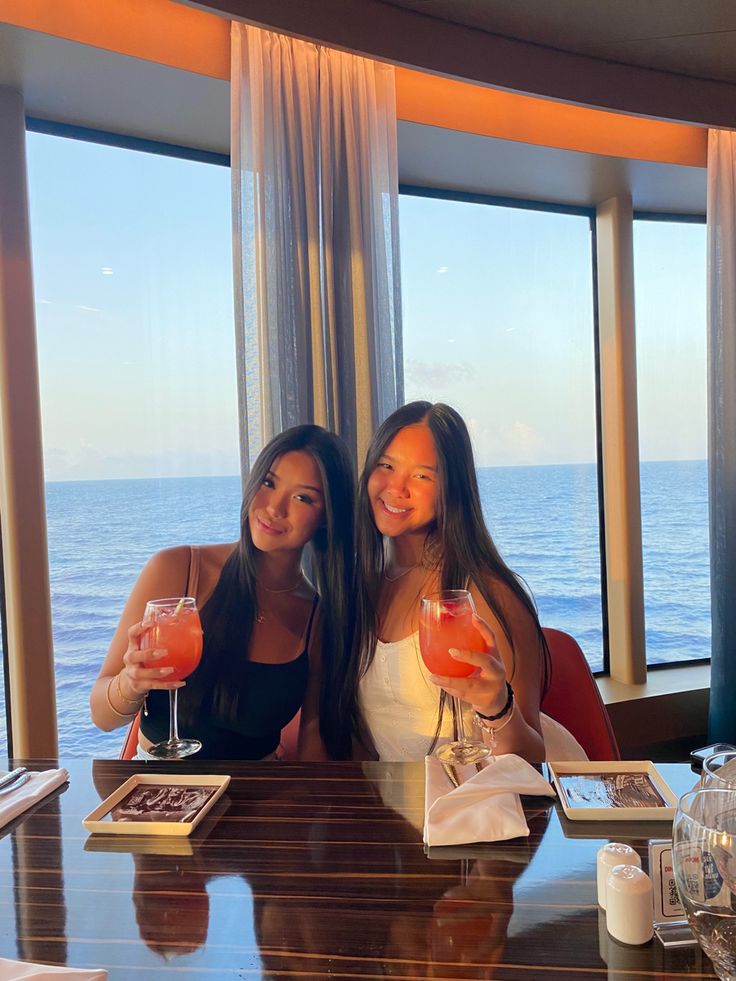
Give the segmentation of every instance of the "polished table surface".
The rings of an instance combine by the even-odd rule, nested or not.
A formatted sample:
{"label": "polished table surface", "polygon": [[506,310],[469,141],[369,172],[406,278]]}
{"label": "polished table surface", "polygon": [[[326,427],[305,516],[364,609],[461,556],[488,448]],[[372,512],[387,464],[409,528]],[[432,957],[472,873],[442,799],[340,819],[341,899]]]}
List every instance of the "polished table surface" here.
{"label": "polished table surface", "polygon": [[[0,957],[110,970],[110,978],[275,979],[301,978],[572,979],[662,979],[715,977],[707,958],[696,948],[665,951],[656,939],[642,948],[625,948],[609,938],[596,903],[596,851],[607,840],[625,840],[637,847],[647,868],[647,838],[668,836],[667,824],[582,824],[567,821],[552,799],[524,799],[531,835],[526,839],[463,848],[423,850],[422,835],[424,764],[314,764],[285,762],[182,764],[69,760],[70,783],[0,833]],[[80,822],[94,807],[134,772],[219,772],[233,775],[225,795],[190,838],[171,839],[89,836]],[[676,793],[690,789],[695,779],[688,767],[660,767]]]}

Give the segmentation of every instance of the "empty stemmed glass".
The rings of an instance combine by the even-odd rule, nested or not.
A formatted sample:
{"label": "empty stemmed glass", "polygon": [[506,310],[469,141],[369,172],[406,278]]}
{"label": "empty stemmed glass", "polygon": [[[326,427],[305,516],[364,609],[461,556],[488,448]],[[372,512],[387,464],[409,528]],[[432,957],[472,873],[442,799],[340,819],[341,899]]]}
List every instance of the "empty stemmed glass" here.
{"label": "empty stemmed glass", "polygon": [[[486,651],[486,645],[473,622],[475,609],[471,595],[467,590],[444,590],[421,597],[419,617],[419,641],[421,656],[428,670],[434,674],[455,677],[466,677],[476,669],[474,665],[454,659],[449,653],[450,648],[471,651]],[[462,701],[453,695],[458,738],[454,741],[439,747],[434,754],[444,762],[454,764],[474,763],[488,756],[491,751],[484,743],[469,739],[465,733]]]}
{"label": "empty stemmed glass", "polygon": [[[146,606],[143,623],[146,630],[142,639],[142,648],[166,650],[166,656],[146,667],[173,667],[174,671],[166,679],[172,681],[181,681],[193,672],[200,660],[202,651],[202,629],[195,598],[189,597],[150,600]],[[153,745],[147,751],[158,759],[181,759],[198,752],[203,745],[197,739],[181,739],[178,733],[178,689],[170,689],[169,694],[170,722],[168,740]]]}
{"label": "empty stemmed glass", "polygon": [[722,981],[736,981],[736,791],[729,789],[700,789],[686,794],[680,799],[673,827],[673,863],[677,887],[691,928],[699,944],[712,961],[715,972]]}

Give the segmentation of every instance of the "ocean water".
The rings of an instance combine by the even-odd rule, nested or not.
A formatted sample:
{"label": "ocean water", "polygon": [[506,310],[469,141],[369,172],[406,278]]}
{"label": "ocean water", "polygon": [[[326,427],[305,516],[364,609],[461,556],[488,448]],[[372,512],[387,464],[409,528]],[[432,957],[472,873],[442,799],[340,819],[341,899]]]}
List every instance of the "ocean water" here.
{"label": "ocean water", "polygon": [[[100,733],[89,721],[88,696],[132,584],[151,553],[168,545],[236,540],[239,526],[240,480],[236,477],[48,483],[46,489],[60,746],[63,755],[116,757],[124,732]],[[486,519],[505,561],[525,579],[537,602],[543,624],[567,630],[577,638],[595,671],[602,666],[603,650],[596,471],[593,464],[481,469],[478,474]],[[648,659],[651,664],[710,655],[710,618],[706,463],[642,463],[641,473]],[[5,733],[0,727],[0,752],[4,752]]]}

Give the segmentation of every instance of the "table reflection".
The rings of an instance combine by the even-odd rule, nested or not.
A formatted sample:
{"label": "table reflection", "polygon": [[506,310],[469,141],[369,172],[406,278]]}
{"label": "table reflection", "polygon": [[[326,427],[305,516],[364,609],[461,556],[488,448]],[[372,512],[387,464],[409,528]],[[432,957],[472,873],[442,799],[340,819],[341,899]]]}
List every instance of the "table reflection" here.
{"label": "table reflection", "polygon": [[[252,893],[251,924],[240,924],[240,929],[253,929],[265,979],[286,972],[314,973],[316,956],[333,961],[343,969],[358,954],[373,961],[380,975],[418,978],[445,977],[447,961],[482,968],[481,977],[495,977],[490,964],[501,959],[514,909],[514,887],[528,867],[549,820],[550,806],[528,814],[531,837],[502,847],[479,846],[474,857],[465,849],[434,849],[425,857],[416,809],[409,806],[399,783],[364,776],[359,792],[362,813],[381,812],[381,819],[391,824],[391,845],[381,842],[381,868],[363,871],[360,850],[372,851],[370,822],[362,830],[366,840],[350,854],[355,858],[351,868],[345,868],[345,842],[336,840],[335,825],[345,819],[344,807],[317,801],[313,785],[263,787],[257,803],[259,812],[282,809],[287,794],[291,808],[312,815],[302,826],[300,835],[287,844],[288,862],[276,850],[268,864],[262,850],[248,846],[238,854],[237,875]],[[187,842],[175,842],[175,848],[190,847],[191,854],[134,854],[135,869],[133,903],[140,937],[149,949],[170,962],[210,944],[228,943],[221,924],[211,922],[211,895],[232,887],[235,868],[218,836],[218,813]],[[163,848],[165,842],[148,839],[146,848]],[[227,826],[228,797],[220,803],[226,811],[220,832]],[[398,810],[389,806],[387,798],[406,804]]]}

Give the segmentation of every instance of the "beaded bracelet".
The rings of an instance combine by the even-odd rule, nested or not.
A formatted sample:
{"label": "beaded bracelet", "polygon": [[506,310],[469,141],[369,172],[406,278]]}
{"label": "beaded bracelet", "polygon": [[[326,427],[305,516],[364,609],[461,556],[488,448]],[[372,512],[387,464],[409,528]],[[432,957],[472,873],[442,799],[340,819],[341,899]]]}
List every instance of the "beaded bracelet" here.
{"label": "beaded bracelet", "polygon": [[107,702],[108,706],[115,716],[124,720],[129,721],[135,717],[138,713],[138,711],[129,714],[125,714],[117,710],[112,703],[110,695],[110,688],[114,680],[114,677],[109,680],[105,690]]}
{"label": "beaded bracelet", "polygon": [[490,721],[496,721],[504,717],[510,710],[514,702],[514,692],[510,683],[506,680],[507,696],[507,700],[503,708],[497,713],[493,715],[485,715],[477,711],[476,714],[481,720]]}

